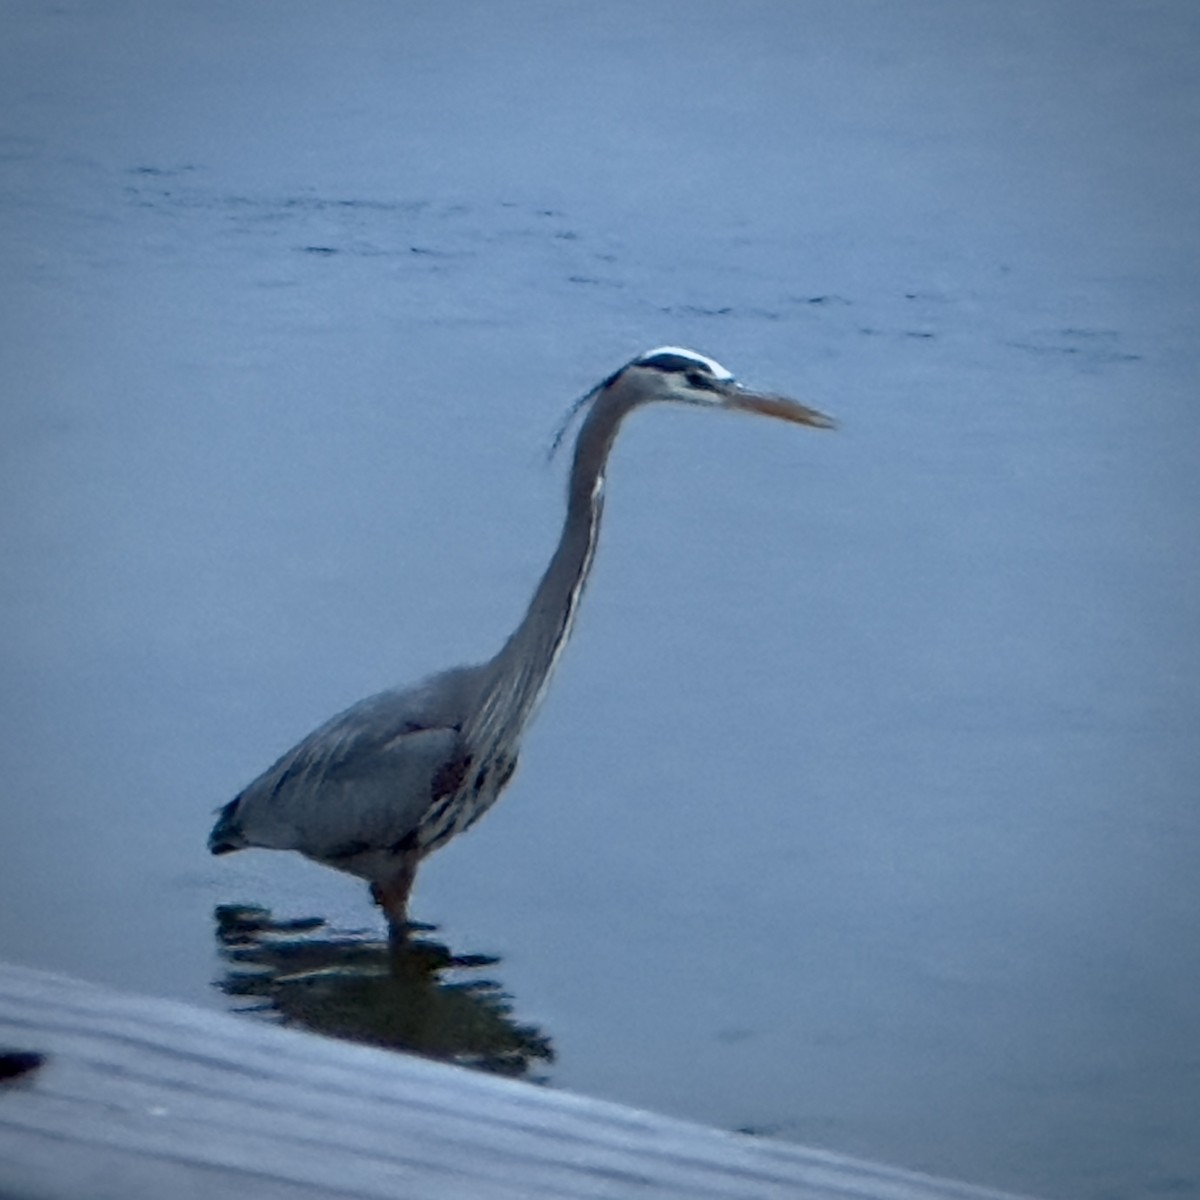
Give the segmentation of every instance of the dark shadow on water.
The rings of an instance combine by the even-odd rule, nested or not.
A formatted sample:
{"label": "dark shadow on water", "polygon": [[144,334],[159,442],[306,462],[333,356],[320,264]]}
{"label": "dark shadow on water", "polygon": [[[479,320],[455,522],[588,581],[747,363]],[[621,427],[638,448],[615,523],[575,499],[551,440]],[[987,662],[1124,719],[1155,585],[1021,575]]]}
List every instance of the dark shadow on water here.
{"label": "dark shadow on water", "polygon": [[242,1003],[240,1009],[333,1037],[405,1051],[511,1077],[536,1079],[534,1068],[554,1061],[551,1040],[535,1027],[515,1021],[509,997],[495,980],[479,973],[500,963],[496,956],[456,955],[445,945],[429,936],[435,928],[416,926],[408,944],[399,948],[368,934],[333,931],[320,918],[276,921],[266,908],[222,904],[213,911],[219,952],[226,969],[216,986]]}

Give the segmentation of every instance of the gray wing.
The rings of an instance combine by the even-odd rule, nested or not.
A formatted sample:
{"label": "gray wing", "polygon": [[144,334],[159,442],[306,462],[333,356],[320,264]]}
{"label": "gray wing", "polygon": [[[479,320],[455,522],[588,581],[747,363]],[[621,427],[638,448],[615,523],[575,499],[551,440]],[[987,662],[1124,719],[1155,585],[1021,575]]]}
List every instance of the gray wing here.
{"label": "gray wing", "polygon": [[384,692],[357,703],[310,734],[239,794],[223,811],[209,838],[214,854],[250,846],[295,850],[320,861],[334,861],[393,846],[414,831],[433,799],[440,780],[450,777],[467,752],[461,733],[462,720],[471,702],[475,670],[467,668],[437,676],[409,690]]}

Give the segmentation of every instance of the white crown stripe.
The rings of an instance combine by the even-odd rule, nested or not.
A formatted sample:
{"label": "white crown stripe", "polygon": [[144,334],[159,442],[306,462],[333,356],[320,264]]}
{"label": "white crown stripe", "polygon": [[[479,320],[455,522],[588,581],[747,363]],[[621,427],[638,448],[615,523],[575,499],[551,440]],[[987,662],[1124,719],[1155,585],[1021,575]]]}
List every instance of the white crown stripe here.
{"label": "white crown stripe", "polygon": [[733,373],[714,360],[695,351],[682,347],[668,345],[654,348],[639,357],[635,362],[643,362],[659,355],[671,355],[691,360],[704,367],[718,380],[729,381],[734,378]]}

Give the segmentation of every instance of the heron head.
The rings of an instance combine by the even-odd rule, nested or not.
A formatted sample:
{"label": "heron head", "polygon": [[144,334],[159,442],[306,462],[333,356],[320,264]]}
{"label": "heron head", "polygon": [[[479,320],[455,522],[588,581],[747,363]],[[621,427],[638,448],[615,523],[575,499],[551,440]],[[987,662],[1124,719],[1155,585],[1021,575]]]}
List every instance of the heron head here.
{"label": "heron head", "polygon": [[650,351],[633,360],[612,378],[635,390],[638,404],[659,400],[752,412],[818,428],[834,428],[835,422],[823,413],[784,396],[752,390],[739,383],[733,374],[715,360],[691,350],[673,346],[663,346]]}
{"label": "heron head", "polygon": [[632,360],[581,397],[572,405],[551,443],[551,457],[562,444],[574,421],[582,411],[603,400],[614,404],[619,416],[654,401],[670,401],[711,408],[722,408],[754,412],[817,428],[834,428],[836,423],[823,413],[784,396],[752,390],[739,383],[732,373],[715,360],[691,350],[674,346],[664,346],[649,351]]}

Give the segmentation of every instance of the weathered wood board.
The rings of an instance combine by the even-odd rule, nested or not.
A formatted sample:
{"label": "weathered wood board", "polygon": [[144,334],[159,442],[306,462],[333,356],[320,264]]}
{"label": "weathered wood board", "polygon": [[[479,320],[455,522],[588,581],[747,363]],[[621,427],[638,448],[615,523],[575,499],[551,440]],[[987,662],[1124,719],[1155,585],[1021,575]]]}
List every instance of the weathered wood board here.
{"label": "weathered wood board", "polygon": [[595,1100],[398,1054],[316,1037],[240,1017],[116,991],[23,967],[0,964],[0,1049],[44,1055],[40,1067],[12,1058],[13,1075],[0,1082],[0,1198],[118,1200],[211,1198],[376,1197],[392,1200],[514,1200],[608,1198],[659,1200],[848,1200],[1000,1200],[1000,1194],[773,1141],[727,1133]]}

